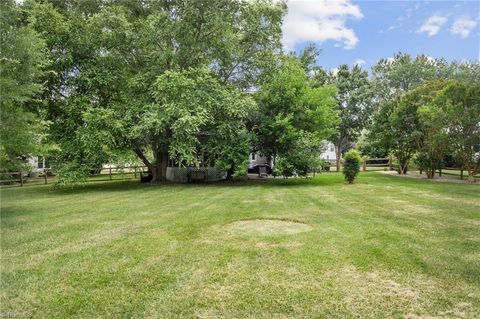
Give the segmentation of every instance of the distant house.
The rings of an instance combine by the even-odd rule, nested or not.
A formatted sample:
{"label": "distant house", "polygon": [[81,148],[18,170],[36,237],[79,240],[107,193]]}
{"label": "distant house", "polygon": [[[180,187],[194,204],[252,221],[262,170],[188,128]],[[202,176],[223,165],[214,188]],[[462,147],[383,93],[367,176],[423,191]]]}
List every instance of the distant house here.
{"label": "distant house", "polygon": [[25,158],[25,162],[30,168],[28,171],[28,175],[31,177],[35,177],[39,174],[43,174],[45,170],[49,170],[48,174],[50,175],[51,174],[51,170],[50,163],[44,156],[40,156],[30,155]]}
{"label": "distant house", "polygon": [[322,154],[321,152],[320,158],[324,160],[335,160],[336,158],[335,147],[333,143],[328,141],[325,141],[325,150]]}
{"label": "distant house", "polygon": [[50,164],[46,158],[42,156],[37,156],[31,155],[26,158],[26,163],[29,167],[30,166],[32,174],[39,173],[43,173],[44,169],[49,169],[51,168]]}
{"label": "distant house", "polygon": [[[251,153],[249,156],[248,173],[260,173],[260,167],[266,167],[267,173],[271,174],[274,166],[273,161],[268,159],[267,157],[262,155],[258,153]],[[324,150],[320,155],[320,159],[327,160],[335,160],[336,158],[335,148],[334,144],[328,141],[325,141]]]}

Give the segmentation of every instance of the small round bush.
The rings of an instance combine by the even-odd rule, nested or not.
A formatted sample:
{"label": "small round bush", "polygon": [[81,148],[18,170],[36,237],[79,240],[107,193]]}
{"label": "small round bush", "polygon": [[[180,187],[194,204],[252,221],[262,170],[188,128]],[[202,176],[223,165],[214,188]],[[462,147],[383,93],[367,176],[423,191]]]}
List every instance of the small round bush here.
{"label": "small round bush", "polygon": [[353,183],[353,182],[360,170],[361,158],[359,152],[355,150],[351,150],[345,154],[343,164],[343,173],[345,177],[345,178],[349,183]]}

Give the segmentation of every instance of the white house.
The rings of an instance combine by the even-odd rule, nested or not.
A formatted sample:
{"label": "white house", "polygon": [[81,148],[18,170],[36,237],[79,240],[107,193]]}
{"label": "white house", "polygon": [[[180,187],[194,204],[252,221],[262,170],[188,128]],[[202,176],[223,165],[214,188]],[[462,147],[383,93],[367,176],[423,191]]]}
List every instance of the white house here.
{"label": "white house", "polygon": [[325,148],[324,152],[321,153],[320,158],[324,160],[335,160],[336,158],[335,147],[333,143],[328,141],[325,141]]}
{"label": "white house", "polygon": [[43,173],[44,169],[51,169],[50,164],[45,157],[40,157],[31,155],[27,157],[26,162],[31,168],[32,173]]}
{"label": "white house", "polygon": [[[249,156],[249,160],[248,169],[249,173],[258,173],[258,167],[267,167],[268,173],[271,173],[271,169],[273,169],[273,161],[266,159],[268,158],[257,153],[251,153]],[[324,151],[320,154],[320,158],[324,160],[335,160],[336,158],[335,148],[334,144],[328,141],[324,141]]]}

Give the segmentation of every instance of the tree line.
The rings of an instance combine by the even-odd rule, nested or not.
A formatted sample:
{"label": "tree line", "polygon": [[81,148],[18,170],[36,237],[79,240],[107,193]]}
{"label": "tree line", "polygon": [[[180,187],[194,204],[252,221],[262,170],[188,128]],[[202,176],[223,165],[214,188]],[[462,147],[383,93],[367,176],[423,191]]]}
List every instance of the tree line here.
{"label": "tree line", "polygon": [[200,1],[43,1],[27,0],[20,3],[9,0],[0,3],[1,27],[1,168],[8,169],[19,167],[27,154],[48,155],[53,160],[61,181],[68,182],[85,178],[92,167],[100,167],[103,163],[137,160],[147,166],[155,182],[165,179],[168,162],[186,166],[210,165],[226,171],[229,178],[245,175],[249,153],[254,151],[270,158],[279,174],[304,174],[321,164],[319,156],[327,140],[334,142],[338,166],[343,153],[356,147],[366,155],[395,154],[402,174],[406,172],[413,159],[431,176],[447,155],[453,156],[472,176],[479,170],[479,91],[480,67],[478,62],[448,62],[423,55],[413,57],[405,53],[395,54],[393,58],[380,60],[372,69],[371,75],[359,66],[340,65],[336,71],[326,71],[317,64],[322,54],[312,44],[298,54],[283,52],[281,44],[281,25],[287,9],[285,3],[265,0],[251,1],[230,0]]}

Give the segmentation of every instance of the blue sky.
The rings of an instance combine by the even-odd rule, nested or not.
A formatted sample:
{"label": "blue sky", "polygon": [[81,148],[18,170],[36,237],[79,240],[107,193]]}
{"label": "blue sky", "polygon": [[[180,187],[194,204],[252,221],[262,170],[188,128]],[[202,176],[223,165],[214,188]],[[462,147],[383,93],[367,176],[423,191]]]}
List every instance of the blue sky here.
{"label": "blue sky", "polygon": [[381,58],[389,58],[397,51],[408,52],[414,55],[423,53],[436,58],[443,57],[449,60],[480,60],[480,0],[474,1],[364,1],[342,0],[288,0],[289,11],[283,25],[283,43],[286,50],[300,50],[308,43],[314,43],[322,52],[317,62],[327,69],[332,69],[341,64],[351,64],[358,63],[367,70]]}

